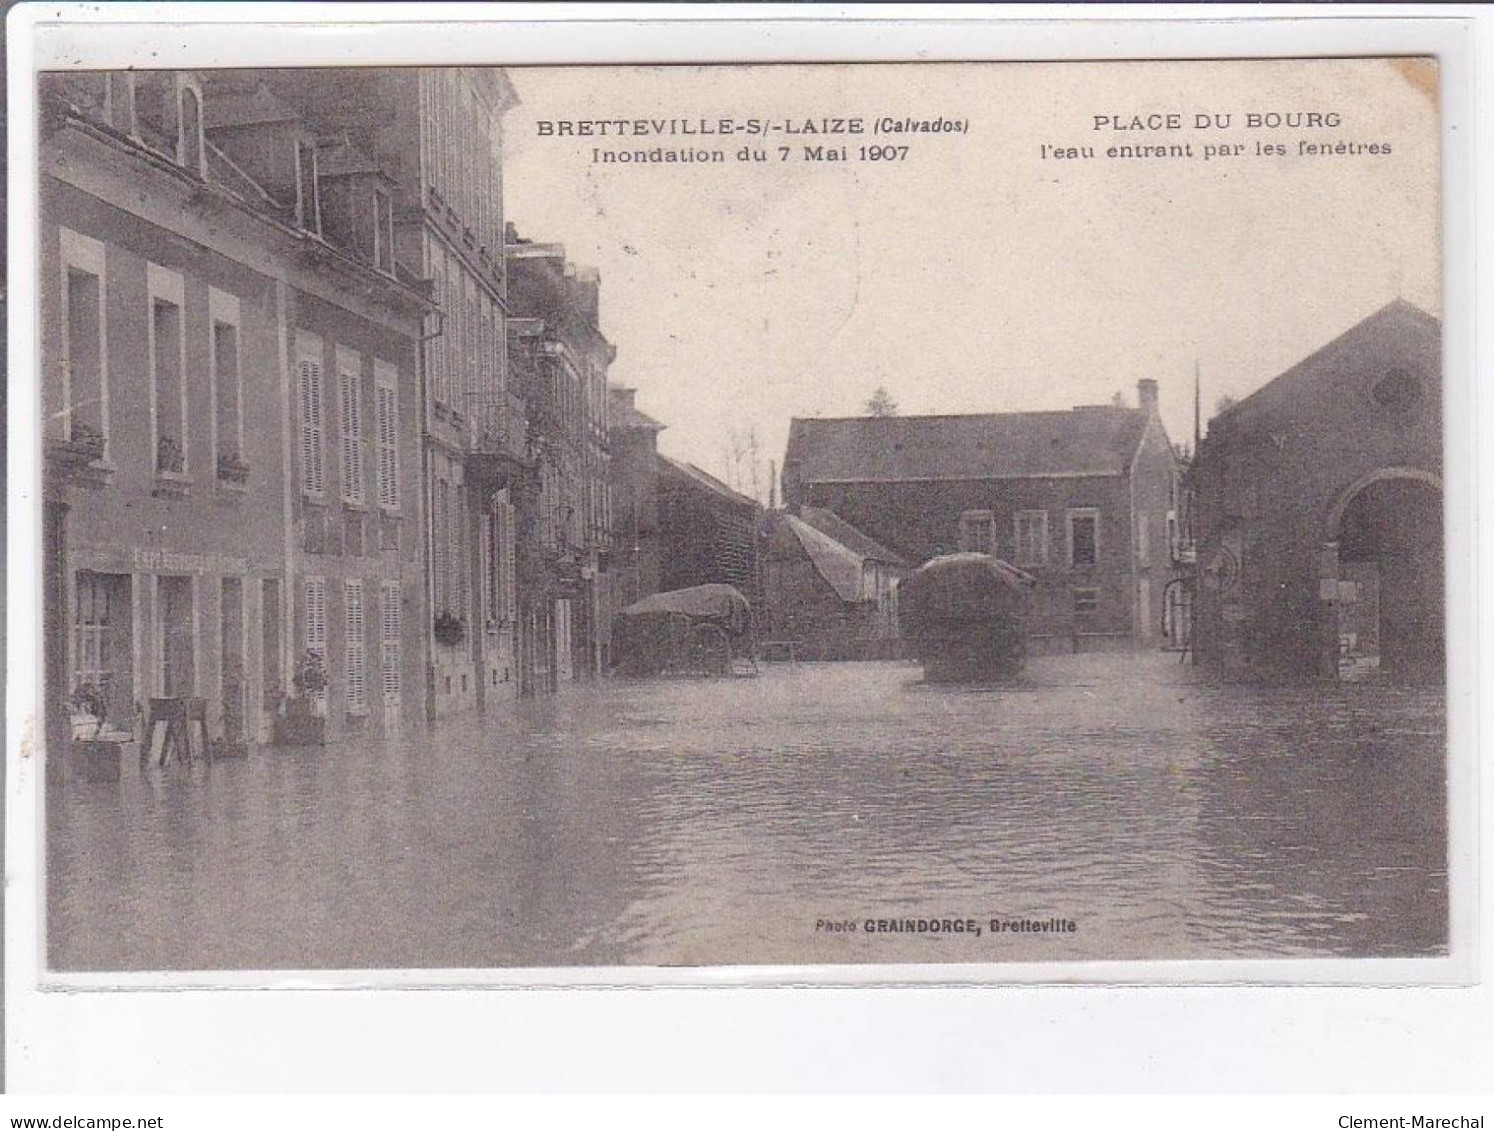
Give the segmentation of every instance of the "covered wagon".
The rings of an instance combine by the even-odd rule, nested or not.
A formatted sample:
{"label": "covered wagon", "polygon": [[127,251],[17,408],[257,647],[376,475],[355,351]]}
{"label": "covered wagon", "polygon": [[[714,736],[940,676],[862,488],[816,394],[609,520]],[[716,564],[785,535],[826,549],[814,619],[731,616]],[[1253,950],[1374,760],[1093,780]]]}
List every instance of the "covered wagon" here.
{"label": "covered wagon", "polygon": [[1025,620],[1034,579],[1023,571],[988,554],[957,553],[933,558],[900,582],[897,592],[900,633],[923,664],[926,679],[935,682],[980,681],[1009,678],[1019,673],[1026,657]]}
{"label": "covered wagon", "polygon": [[746,598],[732,585],[708,584],[650,595],[616,613],[611,631],[615,673],[626,675],[692,674],[699,675],[731,675],[734,661],[753,658],[753,628],[751,608]]}

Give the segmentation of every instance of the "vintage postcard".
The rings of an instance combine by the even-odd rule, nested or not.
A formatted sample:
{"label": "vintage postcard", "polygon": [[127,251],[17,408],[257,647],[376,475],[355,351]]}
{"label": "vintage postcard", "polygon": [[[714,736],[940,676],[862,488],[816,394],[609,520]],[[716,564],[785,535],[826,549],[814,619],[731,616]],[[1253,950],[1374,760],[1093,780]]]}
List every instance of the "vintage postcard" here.
{"label": "vintage postcard", "polygon": [[45,69],[35,77],[39,419],[10,421],[41,436],[38,530],[44,701],[39,912],[45,979],[268,971],[469,972],[730,968],[960,971],[975,980],[1109,963],[1308,961],[1446,960],[1452,952],[1444,493],[1469,469],[1444,465],[1441,68],[1434,56],[1336,58],[613,66],[385,65]]}

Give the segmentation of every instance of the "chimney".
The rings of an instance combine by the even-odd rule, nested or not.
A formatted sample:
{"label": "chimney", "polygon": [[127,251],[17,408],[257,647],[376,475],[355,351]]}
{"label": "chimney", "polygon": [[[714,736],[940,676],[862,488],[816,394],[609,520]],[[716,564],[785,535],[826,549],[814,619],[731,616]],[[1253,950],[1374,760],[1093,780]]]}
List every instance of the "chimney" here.
{"label": "chimney", "polygon": [[1158,415],[1159,407],[1158,382],[1154,379],[1144,378],[1138,381],[1138,402],[1141,409],[1150,416]]}
{"label": "chimney", "polygon": [[781,475],[781,491],[784,508],[790,513],[797,515],[802,503],[803,488],[800,462],[798,458],[785,457]]}

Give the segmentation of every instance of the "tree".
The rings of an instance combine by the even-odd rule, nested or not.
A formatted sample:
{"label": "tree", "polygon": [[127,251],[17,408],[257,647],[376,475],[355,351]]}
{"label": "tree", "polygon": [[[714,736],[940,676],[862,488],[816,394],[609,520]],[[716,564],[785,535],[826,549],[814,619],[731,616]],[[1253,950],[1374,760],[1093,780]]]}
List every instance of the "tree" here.
{"label": "tree", "polygon": [[876,417],[889,417],[898,415],[898,406],[884,386],[879,385],[870,399],[866,402],[865,407],[867,414]]}
{"label": "tree", "polygon": [[1219,397],[1214,406],[1214,411],[1216,416],[1222,414],[1235,406],[1238,402],[1236,398],[1228,394],[1224,394]]}

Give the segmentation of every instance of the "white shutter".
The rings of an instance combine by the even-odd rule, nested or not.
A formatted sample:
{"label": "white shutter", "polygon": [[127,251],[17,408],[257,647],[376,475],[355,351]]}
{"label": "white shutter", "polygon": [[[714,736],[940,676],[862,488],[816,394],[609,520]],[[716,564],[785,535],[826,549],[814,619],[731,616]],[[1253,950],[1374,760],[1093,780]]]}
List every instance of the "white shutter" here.
{"label": "white shutter", "polygon": [[342,453],[342,491],[344,500],[358,505],[364,501],[361,412],[361,378],[355,358],[350,366],[339,365],[341,443]]}
{"label": "white shutter", "polygon": [[[326,593],[325,579],[308,577],[305,581],[305,646],[307,651],[315,654],[321,659],[325,670],[327,655]],[[325,705],[325,688],[314,696],[315,702]]]}
{"label": "white shutter", "polygon": [[367,709],[366,686],[366,647],[364,634],[365,624],[363,598],[364,588],[362,579],[346,579],[344,583],[345,605],[346,702],[349,713],[364,713]]}
{"label": "white shutter", "polygon": [[398,453],[398,403],[397,388],[380,383],[376,388],[376,423],[378,499],[379,506],[392,510],[399,510]]}
{"label": "white shutter", "polygon": [[382,693],[386,704],[397,704],[400,696],[401,686],[400,673],[401,629],[401,589],[399,581],[385,581],[382,588],[381,609],[381,674]]}
{"label": "white shutter", "polygon": [[302,485],[305,493],[320,498],[325,489],[323,420],[324,416],[320,346],[316,339],[308,339],[302,346],[301,356],[298,363],[300,389]]}

